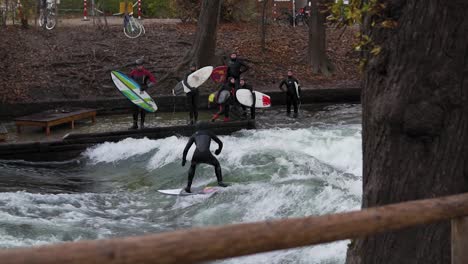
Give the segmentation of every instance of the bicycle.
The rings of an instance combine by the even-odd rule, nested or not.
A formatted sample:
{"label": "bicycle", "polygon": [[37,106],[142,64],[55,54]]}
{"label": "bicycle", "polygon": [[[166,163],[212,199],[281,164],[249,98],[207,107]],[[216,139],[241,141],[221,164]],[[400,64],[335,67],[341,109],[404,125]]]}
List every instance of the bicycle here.
{"label": "bicycle", "polygon": [[6,26],[7,15],[8,9],[8,2],[3,2],[3,0],[0,4],[0,26]]}
{"label": "bicycle", "polygon": [[56,5],[55,0],[42,0],[41,3],[40,13],[39,20],[39,26],[48,30],[50,30],[54,29],[57,23],[56,12]]}
{"label": "bicycle", "polygon": [[92,0],[92,10],[93,24],[99,28],[97,29],[105,30],[109,29],[108,28],[108,23],[106,15],[104,9],[104,5],[102,1],[96,0]]}
{"label": "bicycle", "polygon": [[124,21],[123,30],[125,35],[129,38],[137,38],[140,36],[145,34],[146,32],[144,27],[138,20],[133,17],[133,12],[129,13],[125,13],[124,16]]}

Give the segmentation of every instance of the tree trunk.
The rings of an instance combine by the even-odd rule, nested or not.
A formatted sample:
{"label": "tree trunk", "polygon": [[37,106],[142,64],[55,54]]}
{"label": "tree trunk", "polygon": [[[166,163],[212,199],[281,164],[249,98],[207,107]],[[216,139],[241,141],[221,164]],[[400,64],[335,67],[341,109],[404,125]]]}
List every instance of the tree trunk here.
{"label": "tree trunk", "polygon": [[169,79],[174,79],[182,76],[184,72],[188,71],[190,64],[194,64],[200,68],[205,66],[218,64],[215,54],[217,36],[218,22],[218,18],[221,7],[220,2],[222,0],[203,0],[197,26],[197,32],[191,49],[184,57],[181,63],[178,64],[174,69],[161,79],[161,83]]}
{"label": "tree trunk", "polygon": [[311,13],[309,21],[309,40],[308,47],[309,63],[312,68],[313,73],[317,74],[320,73],[324,74],[325,76],[329,76],[334,71],[334,67],[328,57],[326,53],[326,37],[325,16],[320,9],[320,4],[319,0],[311,0]]}
{"label": "tree trunk", "polygon": [[263,0],[262,14],[261,27],[261,46],[263,53],[266,49],[266,40],[267,22],[267,13],[266,11],[269,0]]}
{"label": "tree trunk", "polygon": [[[363,31],[383,48],[380,54],[369,58],[363,81],[362,99],[363,109],[363,198],[362,207],[366,208],[405,201],[468,192],[468,18],[468,1],[407,0],[388,1],[383,15],[399,24],[394,30],[370,26],[372,21],[367,17]],[[354,240],[349,249],[347,263],[450,263],[450,222],[435,224]]]}

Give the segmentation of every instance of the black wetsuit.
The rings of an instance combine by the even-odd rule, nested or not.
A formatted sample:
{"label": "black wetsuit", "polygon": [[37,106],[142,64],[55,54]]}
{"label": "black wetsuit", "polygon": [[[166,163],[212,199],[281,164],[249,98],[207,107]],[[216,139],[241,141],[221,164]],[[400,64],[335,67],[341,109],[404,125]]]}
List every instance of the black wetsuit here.
{"label": "black wetsuit", "polygon": [[[253,104],[254,105],[250,106],[251,119],[255,119],[255,100],[256,102],[255,93],[253,91],[253,87],[251,85],[244,83],[244,85],[239,87],[241,88],[239,89],[247,89],[252,93],[253,99]],[[245,115],[246,113],[246,107],[247,106],[241,105],[244,112]]]}
{"label": "black wetsuit", "polygon": [[187,82],[188,76],[194,72],[195,71],[192,71],[186,75],[183,81],[184,85],[192,91],[186,94],[187,98],[187,105],[189,109],[190,117],[190,123],[193,124],[197,122],[198,118],[198,108],[199,96],[199,92],[198,88],[194,88],[190,86]]}
{"label": "black wetsuit", "polygon": [[[138,106],[132,103],[133,117],[133,123],[134,123],[132,128],[137,128],[138,117],[139,115],[141,116],[140,123],[140,128],[144,128],[145,119],[146,113],[147,112]],[[136,77],[132,77],[140,86],[141,87],[141,91],[145,91],[147,87],[148,78],[145,77],[147,76],[140,76]]]}
{"label": "black wetsuit", "polygon": [[299,86],[299,82],[296,78],[287,76],[289,77],[288,78],[283,80],[280,84],[279,87],[282,91],[283,89],[283,85],[286,85],[287,90],[286,91],[287,115],[288,114],[289,115],[291,111],[291,104],[292,104],[294,108],[294,113],[296,117],[298,113],[298,106],[300,95],[300,85],[299,88],[299,94],[296,93],[296,88],[294,83],[296,82]]}
{"label": "black wetsuit", "polygon": [[227,76],[226,81],[229,80],[229,77],[234,77],[235,79],[236,88],[237,88],[241,85],[239,83],[240,79],[240,75],[250,69],[248,65],[244,63],[241,59],[235,58],[237,59],[230,59],[227,63],[228,70],[227,71]]}
{"label": "black wetsuit", "polygon": [[212,138],[218,144],[218,148],[214,154],[219,155],[223,147],[223,143],[215,134],[210,131],[206,130],[200,130],[191,136],[184,150],[183,154],[183,158],[182,165],[184,166],[186,161],[186,157],[189,149],[194,142],[196,146],[192,159],[191,164],[188,175],[188,182],[185,191],[190,192],[191,185],[194,177],[197,164],[203,163],[211,165],[215,167],[215,171],[218,183],[221,186],[226,187],[223,181],[220,163],[215,156],[211,153],[210,148]]}

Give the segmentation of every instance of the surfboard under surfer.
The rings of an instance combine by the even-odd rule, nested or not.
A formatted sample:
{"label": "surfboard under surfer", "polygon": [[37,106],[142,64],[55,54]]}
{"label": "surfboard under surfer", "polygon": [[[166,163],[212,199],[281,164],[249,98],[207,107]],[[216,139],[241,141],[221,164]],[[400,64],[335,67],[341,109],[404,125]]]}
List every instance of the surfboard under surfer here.
{"label": "surfboard under surfer", "polygon": [[196,124],[197,130],[189,139],[187,143],[183,152],[182,166],[185,166],[186,162],[186,157],[189,150],[195,142],[196,147],[191,162],[190,168],[188,174],[188,180],[186,188],[184,189],[187,193],[191,193],[191,187],[194,177],[197,165],[202,163],[207,164],[214,166],[217,180],[219,186],[223,187],[227,187],[227,184],[223,183],[222,173],[220,164],[217,158],[212,154],[210,150],[211,140],[213,140],[218,144],[218,148],[215,152],[216,155],[218,155],[222,152],[223,145],[222,141],[212,132],[204,128],[205,124],[200,122]]}

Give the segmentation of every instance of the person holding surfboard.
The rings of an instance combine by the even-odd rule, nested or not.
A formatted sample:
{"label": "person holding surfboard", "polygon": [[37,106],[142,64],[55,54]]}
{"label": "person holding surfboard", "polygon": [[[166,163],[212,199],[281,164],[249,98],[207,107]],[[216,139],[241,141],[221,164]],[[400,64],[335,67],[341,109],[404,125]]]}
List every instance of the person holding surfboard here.
{"label": "person holding surfboard", "polygon": [[186,93],[187,99],[187,103],[189,110],[190,121],[190,125],[192,125],[197,122],[198,118],[198,109],[199,93],[198,88],[194,87],[191,87],[188,83],[188,79],[189,75],[193,73],[197,70],[196,66],[192,64],[190,67],[190,72],[186,74],[183,81],[183,85],[190,89],[190,92]]}
{"label": "person holding surfboard", "polygon": [[236,91],[239,87],[240,83],[240,78],[241,74],[242,74],[249,70],[250,68],[244,61],[238,58],[237,59],[237,54],[238,53],[234,52],[230,54],[230,59],[227,63],[227,68],[228,66],[227,73],[227,80],[231,77],[235,78],[236,82],[235,81],[235,85]]}
{"label": "person holding surfboard", "polygon": [[235,85],[236,81],[234,77],[229,77],[229,79],[227,83],[223,84],[215,99],[215,100],[219,105],[219,111],[212,117],[211,122],[215,122],[215,121],[220,115],[224,114],[224,122],[228,122],[230,120],[229,118],[231,101],[231,97],[234,92],[235,94]]}
{"label": "person holding surfboard", "polygon": [[[145,91],[147,88],[151,88],[156,84],[156,80],[153,74],[143,67],[144,60],[136,60],[137,67],[130,72],[129,76],[139,84],[141,88],[141,92]],[[143,130],[144,126],[146,111],[141,108],[135,105],[131,105],[133,106],[133,126],[129,129],[138,129],[138,116],[141,115],[140,124],[140,128]]]}
{"label": "person holding surfboard", "polygon": [[294,109],[294,117],[295,119],[298,115],[298,108],[299,100],[301,93],[299,82],[293,75],[293,72],[290,68],[287,73],[287,78],[281,81],[279,88],[284,92],[283,86],[286,85],[286,93],[287,111],[287,115],[290,116],[291,112],[291,104],[293,105]]}
{"label": "person holding surfboard", "polygon": [[[240,85],[239,89],[245,89],[249,90],[252,94],[253,98],[252,102],[252,106],[250,107],[251,119],[255,119],[255,94],[253,91],[253,87],[245,82],[245,81],[244,77],[241,77],[240,80]],[[244,112],[243,113],[244,117],[245,116],[247,115],[246,110],[246,106],[245,106],[241,104],[241,106]]]}
{"label": "person holding surfboard", "polygon": [[203,129],[203,123],[197,123],[197,130],[189,139],[187,143],[183,152],[182,166],[185,166],[186,162],[186,157],[189,150],[195,142],[196,147],[191,161],[191,165],[188,174],[188,180],[186,188],[184,189],[187,193],[191,193],[191,187],[194,177],[197,165],[202,163],[211,165],[215,167],[215,172],[217,180],[219,186],[224,187],[229,186],[223,182],[221,167],[219,162],[217,158],[212,154],[210,150],[211,140],[213,140],[218,144],[218,148],[215,152],[216,155],[218,155],[222,152],[223,145],[222,141],[212,132],[208,130]]}

